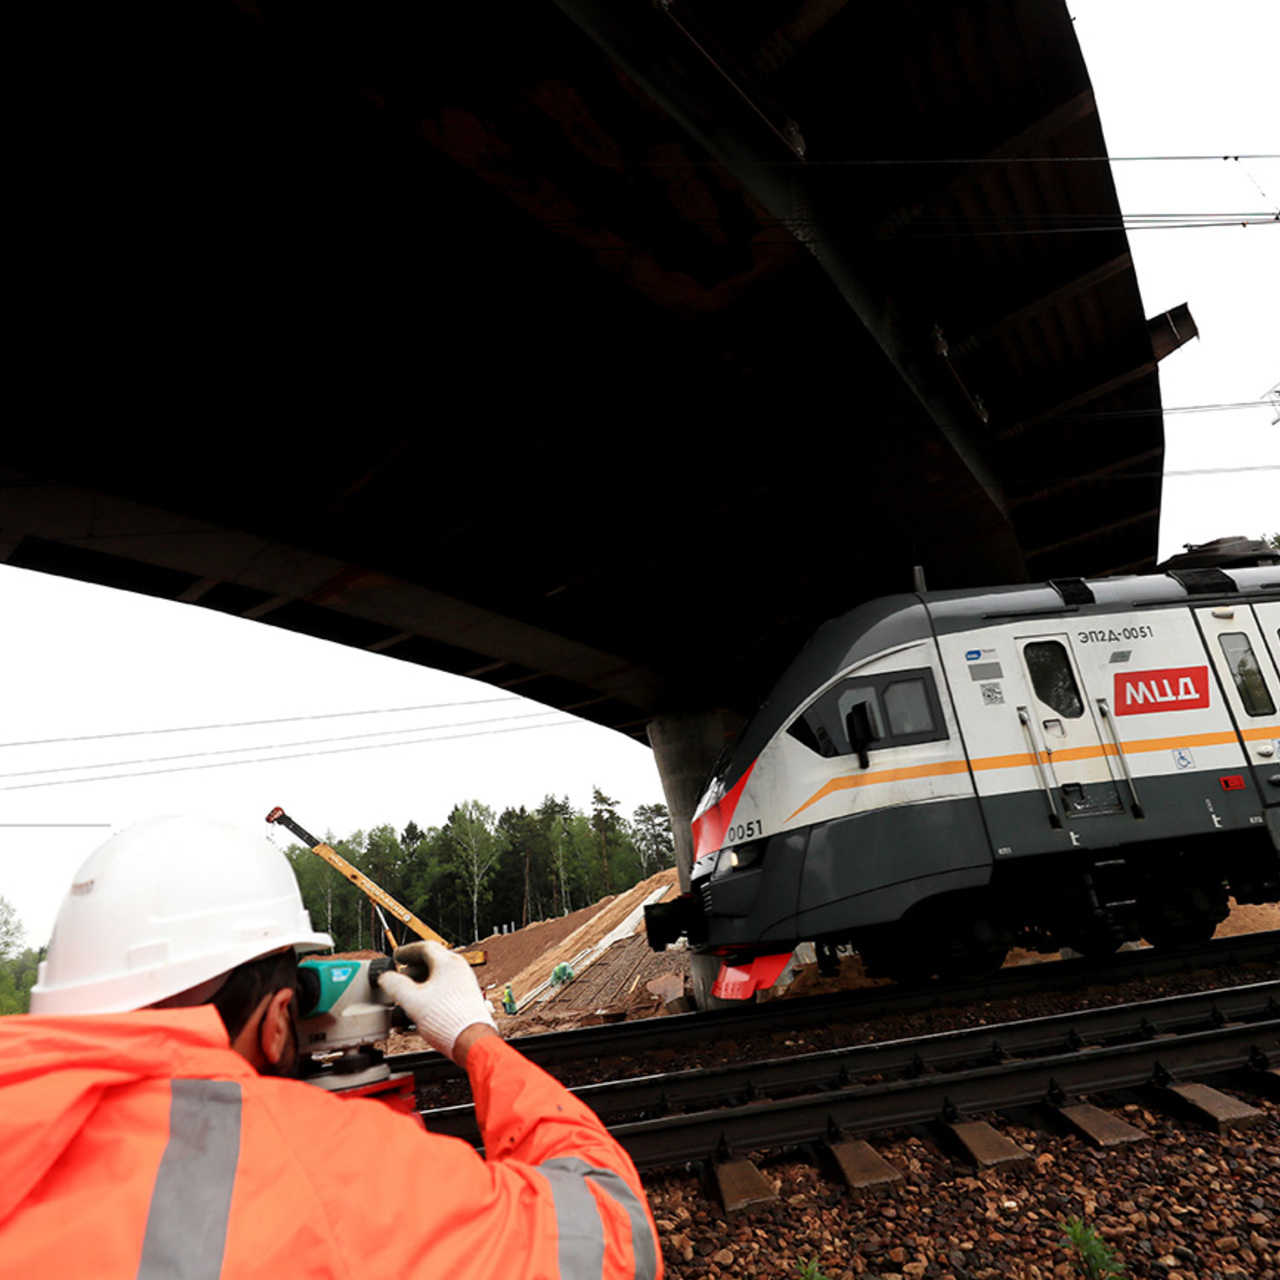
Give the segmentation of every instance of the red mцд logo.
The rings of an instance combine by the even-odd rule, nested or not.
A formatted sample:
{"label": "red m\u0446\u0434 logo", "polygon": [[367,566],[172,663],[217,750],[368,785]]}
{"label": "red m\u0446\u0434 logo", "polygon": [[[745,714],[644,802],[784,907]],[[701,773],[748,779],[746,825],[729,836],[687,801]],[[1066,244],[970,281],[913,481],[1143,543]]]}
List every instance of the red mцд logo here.
{"label": "red m\u0446\u0434 logo", "polygon": [[1145,714],[1205,708],[1209,706],[1210,689],[1208,668],[1204,666],[1116,673],[1114,683],[1114,710],[1117,715]]}

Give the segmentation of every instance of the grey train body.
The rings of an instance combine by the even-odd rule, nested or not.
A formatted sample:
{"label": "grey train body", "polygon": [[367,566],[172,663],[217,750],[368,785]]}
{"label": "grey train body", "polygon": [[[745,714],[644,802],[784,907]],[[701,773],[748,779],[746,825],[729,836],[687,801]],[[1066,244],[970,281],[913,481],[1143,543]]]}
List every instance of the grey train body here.
{"label": "grey train body", "polygon": [[990,969],[1012,946],[1103,954],[1140,935],[1158,946],[1208,938],[1227,913],[1227,903],[1280,900],[1280,566],[1264,565],[962,592],[924,593],[871,602],[820,628],[719,763],[693,818],[694,858],[689,896],[649,913],[650,942],[661,947],[683,932],[696,949],[739,963],[788,950],[801,940],[856,947],[870,971],[900,978]]}

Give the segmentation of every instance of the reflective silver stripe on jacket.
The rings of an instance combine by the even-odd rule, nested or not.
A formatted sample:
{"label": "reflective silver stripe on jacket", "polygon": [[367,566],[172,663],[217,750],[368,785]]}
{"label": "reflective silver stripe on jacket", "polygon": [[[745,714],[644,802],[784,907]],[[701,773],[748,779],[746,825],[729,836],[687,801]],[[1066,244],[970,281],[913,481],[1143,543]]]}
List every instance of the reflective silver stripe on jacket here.
{"label": "reflective silver stripe on jacket", "polygon": [[241,1125],[241,1091],[238,1083],[180,1079],[171,1082],[170,1137],[158,1170],[148,1217],[138,1273],[139,1280],[218,1280],[225,1249],[227,1225],[239,1153]]}
{"label": "reflective silver stripe on jacket", "polygon": [[556,1158],[537,1166],[551,1186],[559,1233],[559,1271],[561,1280],[597,1280],[602,1276],[605,1244],[603,1223],[594,1197],[585,1182],[589,1179],[625,1210],[630,1223],[636,1280],[653,1280],[657,1272],[656,1246],[642,1202],[621,1176],[610,1170],[594,1167],[577,1158]]}

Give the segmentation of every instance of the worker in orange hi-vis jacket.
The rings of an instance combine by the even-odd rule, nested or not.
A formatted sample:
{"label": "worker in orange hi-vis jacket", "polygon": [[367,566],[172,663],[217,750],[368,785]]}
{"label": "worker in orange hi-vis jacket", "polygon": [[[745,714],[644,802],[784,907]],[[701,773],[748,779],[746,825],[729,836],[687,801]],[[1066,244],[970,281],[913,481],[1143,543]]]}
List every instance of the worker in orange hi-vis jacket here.
{"label": "worker in orange hi-vis jacket", "polygon": [[71,1257],[99,1278],[366,1277],[525,1277],[657,1280],[663,1272],[653,1221],[635,1168],[592,1111],[501,1039],[468,964],[436,943],[416,943],[398,953],[409,973],[386,973],[380,981],[431,1045],[467,1070],[485,1145],[484,1159],[461,1140],[426,1133],[417,1121],[373,1100],[347,1100],[288,1076],[297,1057],[296,955],[332,945],[328,936],[313,930],[286,858],[261,838],[212,820],[166,817],[128,829],[97,850],[80,869],[62,907],[32,998],[32,1014],[0,1018],[0,1276],[60,1275]]}

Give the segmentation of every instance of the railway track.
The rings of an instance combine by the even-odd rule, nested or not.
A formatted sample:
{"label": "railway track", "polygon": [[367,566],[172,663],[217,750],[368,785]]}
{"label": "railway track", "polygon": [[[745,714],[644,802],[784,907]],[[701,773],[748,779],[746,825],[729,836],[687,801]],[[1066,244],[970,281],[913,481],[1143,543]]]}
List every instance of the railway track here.
{"label": "railway track", "polygon": [[[936,1121],[960,1131],[967,1116],[1041,1103],[1071,1119],[1073,1099],[1147,1085],[1171,1103],[1187,1101],[1186,1085],[1232,1072],[1260,1090],[1280,1084],[1280,979],[1244,986],[791,1057],[587,1085],[574,1091],[603,1117],[641,1170],[726,1158],[749,1151],[843,1140],[858,1135]],[[423,1118],[430,1129],[479,1142],[471,1106],[426,1111]]]}
{"label": "railway track", "polygon": [[[1044,991],[1066,991],[1104,983],[1123,983],[1204,969],[1221,969],[1280,960],[1280,930],[1236,936],[1180,951],[1145,950],[1120,953],[1103,961],[1076,959],[1007,968],[980,984],[935,982],[912,988],[887,986],[799,999],[778,1000],[703,1013],[693,1013],[520,1037],[518,1046],[525,1055],[541,1065],[636,1055],[724,1040],[737,1040],[842,1023],[859,1024],[894,1016],[985,1001],[1012,999]],[[396,1070],[413,1070],[419,1090],[450,1080],[461,1080],[464,1074],[443,1056],[427,1051],[390,1056],[386,1061]]]}

